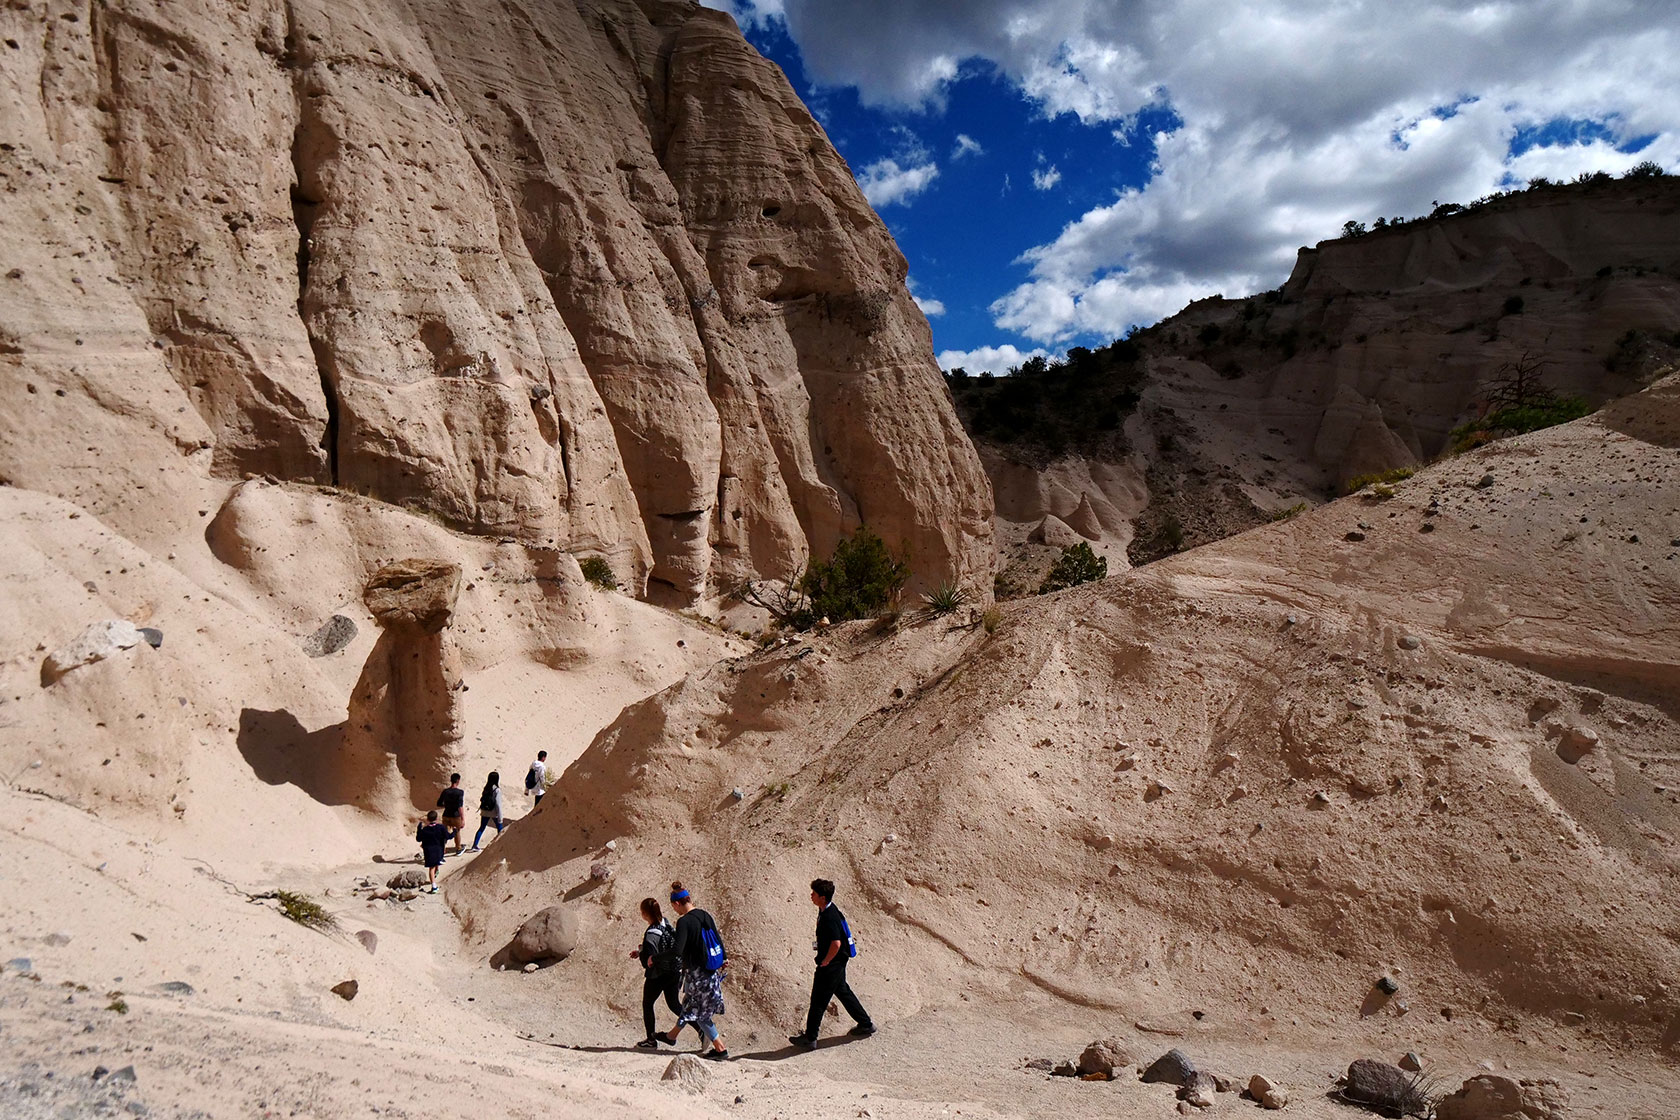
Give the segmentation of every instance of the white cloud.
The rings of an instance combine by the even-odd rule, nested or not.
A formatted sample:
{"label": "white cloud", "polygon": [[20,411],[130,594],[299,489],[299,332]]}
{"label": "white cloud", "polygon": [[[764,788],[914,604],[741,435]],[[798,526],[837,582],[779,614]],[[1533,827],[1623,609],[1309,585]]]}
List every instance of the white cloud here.
{"label": "white cloud", "polygon": [[926,298],[912,295],[913,300],[926,317],[931,318],[943,315],[946,311],[946,306],[942,301],[934,298]]}
{"label": "white cloud", "polygon": [[1062,174],[1054,164],[1047,167],[1032,170],[1032,181],[1034,188],[1040,191],[1049,191],[1061,181]]}
{"label": "white cloud", "polygon": [[931,162],[902,168],[896,159],[885,158],[866,166],[858,177],[858,182],[869,202],[878,209],[895,204],[906,204],[930,185],[939,174],[937,165]]}
{"label": "white cloud", "polygon": [[[1023,253],[1029,276],[992,307],[998,324],[1049,344],[1080,334],[1110,335],[1177,309],[1188,298],[1222,289],[1230,294],[1274,286],[1286,276],[1298,246],[1334,235],[1344,220],[1426,213],[1434,201],[1466,201],[1535,174],[1564,179],[1595,168],[1616,172],[1644,158],[1680,168],[1680,0],[1546,0],[1485,4],[1430,0],[1405,5],[1339,0],[1252,0],[1243,6],[1200,0],[766,0],[756,11],[778,5],[814,79],[825,85],[856,85],[865,104],[938,108],[965,61],[987,60],[1051,115],[1067,112],[1135,144],[1140,110],[1169,108],[1182,124],[1155,138],[1154,175],[1148,183],[1082,215],[1051,241]],[[1610,137],[1542,144],[1511,157],[1515,140],[1553,121],[1595,121]],[[1634,157],[1615,149],[1649,135],[1657,139]]]}
{"label": "white cloud", "polygon": [[958,134],[950,159],[955,161],[964,157],[984,154],[985,149],[977,140],[965,134]]}
{"label": "white cloud", "polygon": [[1001,375],[1031,357],[1049,357],[1048,353],[1040,347],[1024,352],[1010,343],[999,346],[983,346],[969,351],[949,350],[940,352],[937,359],[942,370],[950,370],[960,367],[972,374],[987,371]]}

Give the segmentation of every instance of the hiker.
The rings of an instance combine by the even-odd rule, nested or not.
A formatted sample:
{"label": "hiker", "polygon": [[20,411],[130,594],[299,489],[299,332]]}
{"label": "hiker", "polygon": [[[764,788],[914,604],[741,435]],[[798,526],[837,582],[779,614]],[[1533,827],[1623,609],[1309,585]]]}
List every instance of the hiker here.
{"label": "hiker", "polygon": [[837,997],[857,1024],[847,1033],[858,1038],[874,1034],[876,1029],[867,1012],[850,988],[846,976],[846,966],[857,949],[843,913],[832,902],[835,886],[832,881],[818,878],[811,883],[811,901],[818,909],[815,950],[816,962],[810,1005],[804,1033],[788,1037],[791,1044],[808,1049],[815,1046],[822,1018],[833,998]]}
{"label": "hiker", "polygon": [[461,834],[465,824],[464,809],[465,792],[460,786],[461,774],[452,772],[450,779],[450,786],[439,794],[436,804],[442,811],[442,823],[450,830],[454,845],[455,854],[459,855],[464,851]]}
{"label": "hiker", "polygon": [[438,821],[439,815],[436,809],[428,810],[426,820],[417,826],[416,839],[422,846],[423,861],[427,870],[430,893],[437,893],[437,874],[444,858],[444,847],[449,835],[448,827]]}
{"label": "hiker", "polygon": [[534,795],[533,808],[540,803],[546,791],[547,769],[546,765],[547,751],[539,751],[536,759],[529,769],[525,779],[525,788],[528,793]]}
{"label": "hiker", "polygon": [[692,1025],[711,1046],[702,1056],[711,1060],[728,1059],[728,1051],[712,1018],[726,1012],[721,988],[727,956],[714,921],[709,913],[692,905],[690,892],[678,881],[672,883],[669,899],[679,918],[675,928],[674,952],[682,968],[682,1003],[677,1023],[668,1033],[655,1035],[655,1039],[675,1046],[683,1026]]}
{"label": "hiker", "polygon": [[494,771],[489,774],[480,798],[481,823],[470,851],[477,852],[481,850],[480,843],[485,830],[493,824],[499,837],[504,827],[502,797],[499,785],[499,773]]}
{"label": "hiker", "polygon": [[675,931],[663,917],[661,907],[655,898],[643,899],[639,908],[642,919],[647,923],[640,948],[630,951],[630,957],[640,961],[644,971],[642,1006],[646,1034],[644,1040],[635,1044],[637,1048],[653,1050],[658,1048],[655,1029],[655,1005],[661,995],[672,1012],[680,1014],[679,995],[680,972],[675,948],[676,940]]}

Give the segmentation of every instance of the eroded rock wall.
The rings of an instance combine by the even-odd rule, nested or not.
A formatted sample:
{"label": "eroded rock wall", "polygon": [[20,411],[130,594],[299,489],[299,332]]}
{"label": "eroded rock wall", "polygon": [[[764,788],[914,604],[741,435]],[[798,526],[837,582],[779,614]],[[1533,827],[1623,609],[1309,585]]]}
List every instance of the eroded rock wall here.
{"label": "eroded rock wall", "polygon": [[609,558],[623,579],[681,603],[709,597],[749,574],[784,575],[864,521],[909,555],[918,586],[955,578],[989,587],[991,491],[938,378],[926,325],[904,289],[905,263],[838,156],[778,71],[747,46],[727,16],[689,4],[594,0],[538,6],[439,0],[28,2],[0,11],[0,101],[6,132],[0,152],[0,363],[0,471],[11,482],[80,502],[142,541],[157,517],[182,519],[195,480],[256,474],[341,487],[425,513],[456,529]]}

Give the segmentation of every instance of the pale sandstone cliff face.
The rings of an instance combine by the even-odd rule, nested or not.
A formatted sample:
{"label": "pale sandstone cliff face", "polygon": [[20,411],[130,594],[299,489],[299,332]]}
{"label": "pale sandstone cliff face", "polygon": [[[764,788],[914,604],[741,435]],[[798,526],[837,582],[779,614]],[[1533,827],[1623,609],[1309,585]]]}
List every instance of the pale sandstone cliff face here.
{"label": "pale sandstone cliff face", "polygon": [[21,3],[0,12],[0,105],[6,125],[1,157],[0,286],[0,471],[11,483],[77,501],[143,543],[191,525],[204,481],[255,473],[338,486],[426,513],[459,530],[610,558],[621,577],[675,602],[706,598],[749,574],[785,575],[862,521],[909,554],[919,586],[954,578],[989,585],[991,491],[938,380],[925,323],[904,290],[905,264],[839,158],[777,70],[750,50],[726,16],[684,2],[472,5],[437,0],[218,4],[172,1],[107,5]]}

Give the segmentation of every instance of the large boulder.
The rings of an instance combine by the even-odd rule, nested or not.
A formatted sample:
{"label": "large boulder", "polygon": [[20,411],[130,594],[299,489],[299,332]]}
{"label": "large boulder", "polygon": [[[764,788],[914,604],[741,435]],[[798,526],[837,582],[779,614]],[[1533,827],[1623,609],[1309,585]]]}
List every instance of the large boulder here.
{"label": "large boulder", "polygon": [[565,959],[578,945],[578,925],[574,913],[566,906],[556,905],[540,911],[522,924],[507,949],[507,957],[516,964],[552,962]]}
{"label": "large boulder", "polygon": [[374,574],[364,588],[364,603],[381,625],[387,628],[402,625],[413,625],[431,634],[442,630],[452,618],[460,590],[461,572],[459,565],[444,560],[424,559],[404,559],[387,564]]}
{"label": "large boulder", "polygon": [[1461,1088],[1437,1104],[1436,1120],[1564,1120],[1569,1115],[1568,1094],[1556,1081],[1548,1079],[1518,1080],[1495,1074],[1482,1074],[1465,1081]]}
{"label": "large boulder", "polygon": [[1181,1089],[1193,1085],[1198,1072],[1193,1062],[1181,1050],[1174,1048],[1154,1061],[1142,1074],[1141,1081],[1148,1083],[1166,1083]]}
{"label": "large boulder", "polygon": [[91,623],[72,642],[48,655],[41,667],[42,684],[51,684],[72,670],[104,659],[124,650],[135,647],[146,640],[140,629],[125,620],[115,619]]}

